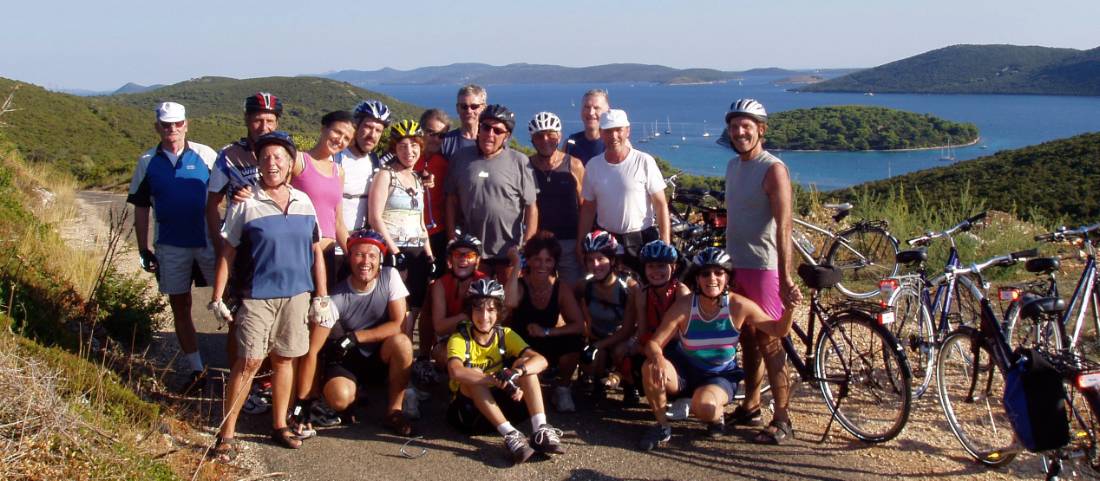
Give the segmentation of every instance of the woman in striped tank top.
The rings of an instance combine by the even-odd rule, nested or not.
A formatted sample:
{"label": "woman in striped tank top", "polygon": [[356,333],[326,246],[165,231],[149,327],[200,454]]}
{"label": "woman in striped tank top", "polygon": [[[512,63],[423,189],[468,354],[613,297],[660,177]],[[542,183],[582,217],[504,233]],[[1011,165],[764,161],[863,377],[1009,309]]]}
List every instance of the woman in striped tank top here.
{"label": "woman in striped tank top", "polygon": [[[742,296],[728,292],[731,269],[730,257],[721,249],[712,247],[701,251],[694,259],[686,280],[694,286],[692,295],[678,299],[664,316],[662,322],[643,348],[647,358],[642,370],[646,395],[658,423],[642,437],[639,448],[648,452],[671,439],[671,428],[665,410],[669,397],[691,396],[691,411],[694,416],[707,424],[707,434],[714,438],[724,434],[723,408],[733,397],[743,374],[736,360],[741,328],[747,323],[770,335],[781,337],[788,333],[792,324],[793,310],[788,307],[780,320],[774,320],[752,301]],[[664,347],[675,336],[678,340],[678,345],[665,351]]]}

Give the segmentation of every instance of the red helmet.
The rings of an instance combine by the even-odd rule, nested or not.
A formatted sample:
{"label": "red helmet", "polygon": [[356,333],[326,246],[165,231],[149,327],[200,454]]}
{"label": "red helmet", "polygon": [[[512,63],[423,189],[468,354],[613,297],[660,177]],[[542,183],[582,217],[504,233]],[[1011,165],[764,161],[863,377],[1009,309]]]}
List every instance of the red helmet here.
{"label": "red helmet", "polygon": [[355,245],[365,243],[371,244],[377,247],[380,251],[381,256],[387,254],[387,247],[384,238],[376,231],[368,229],[361,229],[350,234],[347,240],[347,246],[349,250]]}
{"label": "red helmet", "polygon": [[269,112],[274,113],[277,117],[281,116],[283,109],[282,103],[275,95],[265,92],[259,92],[247,98],[245,102],[245,114],[251,114],[261,112]]}

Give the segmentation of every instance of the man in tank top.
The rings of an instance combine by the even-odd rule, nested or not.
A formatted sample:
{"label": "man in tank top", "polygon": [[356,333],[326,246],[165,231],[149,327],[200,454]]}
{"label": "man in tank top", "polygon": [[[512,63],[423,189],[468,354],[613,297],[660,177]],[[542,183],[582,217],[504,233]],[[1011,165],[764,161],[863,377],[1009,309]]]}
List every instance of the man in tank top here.
{"label": "man in tank top", "polygon": [[529,157],[535,176],[537,191],[537,204],[539,208],[539,227],[554,234],[561,247],[561,255],[557,267],[559,277],[571,284],[576,283],[580,278],[581,268],[576,253],[578,235],[577,228],[582,185],[585,169],[580,159],[559,151],[562,126],[560,119],[552,112],[538,112],[529,123],[528,128],[536,153]]}

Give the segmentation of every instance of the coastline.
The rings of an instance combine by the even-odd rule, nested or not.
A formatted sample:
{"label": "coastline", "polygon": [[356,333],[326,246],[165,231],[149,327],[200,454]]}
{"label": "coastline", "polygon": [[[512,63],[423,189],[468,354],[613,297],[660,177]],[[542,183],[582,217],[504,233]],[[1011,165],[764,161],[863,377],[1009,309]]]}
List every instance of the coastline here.
{"label": "coastline", "polygon": [[971,142],[960,144],[955,144],[915,148],[878,150],[874,149],[862,150],[827,150],[821,149],[811,150],[789,149],[784,149],[767,147],[765,142],[766,150],[777,152],[805,152],[809,153],[816,152],[826,153],[837,152],[906,152],[919,151],[936,150],[946,148],[952,148],[967,147],[975,145],[982,141],[982,137],[980,136]]}

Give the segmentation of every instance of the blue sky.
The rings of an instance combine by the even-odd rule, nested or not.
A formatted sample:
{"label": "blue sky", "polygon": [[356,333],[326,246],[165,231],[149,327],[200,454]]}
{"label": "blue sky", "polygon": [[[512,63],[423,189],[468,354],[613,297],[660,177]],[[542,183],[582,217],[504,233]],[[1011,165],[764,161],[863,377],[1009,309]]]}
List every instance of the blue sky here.
{"label": "blue sky", "polygon": [[206,75],[246,77],[306,74],[346,69],[409,68],[463,62],[502,64],[520,62],[582,66],[616,62],[635,62],[735,70],[772,66],[791,68],[870,67],[948,45],[1003,43],[1089,49],[1100,46],[1100,0],[998,1],[976,0],[834,0],[742,1],[560,0],[551,2],[443,1],[428,0],[364,2],[192,0],[176,2],[13,0],[0,9],[0,75],[53,88],[114,89],[129,81],[145,84],[171,83]]}

